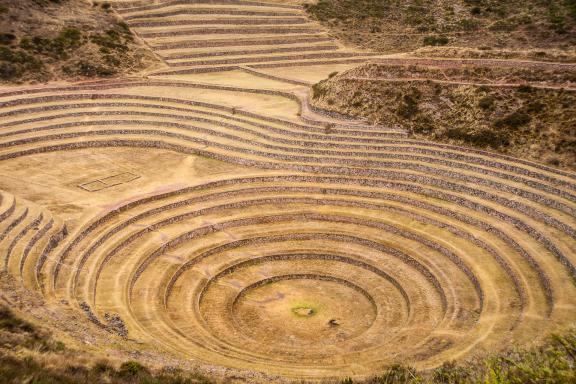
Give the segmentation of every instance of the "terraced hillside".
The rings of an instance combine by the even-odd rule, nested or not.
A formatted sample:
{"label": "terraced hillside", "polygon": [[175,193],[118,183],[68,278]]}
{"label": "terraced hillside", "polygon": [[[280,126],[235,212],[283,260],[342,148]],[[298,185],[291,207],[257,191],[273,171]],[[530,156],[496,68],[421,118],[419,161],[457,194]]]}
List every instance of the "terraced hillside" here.
{"label": "terraced hillside", "polygon": [[245,65],[254,68],[271,68],[304,65],[362,62],[374,54],[345,50],[317,24],[308,19],[301,6],[281,3],[267,3],[237,0],[239,1],[165,1],[156,3],[142,2],[119,2],[116,8],[130,26],[165,62],[170,69],[162,70],[157,74],[185,74],[201,72],[229,70]]}
{"label": "terraced hillside", "polygon": [[409,138],[405,130],[327,115],[307,104],[310,83],[368,57],[343,51],[304,18],[299,6],[233,0],[118,2],[114,5],[130,25],[168,65],[144,79],[135,78],[72,84],[3,88],[0,93],[0,250],[7,276],[43,298],[42,317],[71,312],[76,323],[84,324],[86,335],[109,331],[109,340],[90,338],[93,349],[119,350],[163,363],[168,357],[187,364],[190,360],[209,370],[216,366],[230,367],[233,377],[251,377],[246,371],[308,379],[371,375],[400,360],[423,368],[516,344],[525,345],[573,322],[576,311],[576,174],[534,162],[480,150]]}

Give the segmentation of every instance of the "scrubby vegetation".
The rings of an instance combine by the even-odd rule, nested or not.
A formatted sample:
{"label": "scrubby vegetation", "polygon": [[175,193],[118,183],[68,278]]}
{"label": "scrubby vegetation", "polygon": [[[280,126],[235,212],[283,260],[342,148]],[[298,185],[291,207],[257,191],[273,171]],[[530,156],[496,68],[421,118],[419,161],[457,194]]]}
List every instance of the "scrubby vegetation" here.
{"label": "scrubby vegetation", "polygon": [[208,384],[214,382],[199,374],[187,373],[175,368],[167,368],[156,371],[152,371],[136,361],[128,361],[118,364],[96,358],[94,362],[90,364],[78,358],[78,351],[70,350],[62,343],[54,340],[50,334],[29,322],[21,319],[6,307],[0,307],[0,383],[12,384],[23,383],[46,384],[64,384],[111,383],[184,384]]}
{"label": "scrubby vegetation", "polygon": [[[415,136],[457,144],[462,144],[498,150],[503,152],[546,162],[553,166],[576,167],[576,114],[573,107],[576,103],[576,96],[574,92],[552,87],[556,78],[561,83],[574,76],[569,72],[560,72],[556,75],[551,72],[519,69],[478,68],[468,67],[462,69],[365,65],[316,84],[313,88],[313,103],[318,107],[343,114],[364,117],[375,123],[406,128]],[[526,81],[546,82],[546,77],[551,88],[539,88],[526,85],[520,86],[489,86],[473,82],[488,79],[497,83],[506,71],[509,75],[506,81],[519,83]],[[413,78],[413,81],[387,81],[388,78]]]}
{"label": "scrubby vegetation", "polygon": [[[478,384],[566,384],[576,382],[576,329],[573,329],[562,335],[552,335],[544,346],[530,349],[511,349],[504,353],[493,356],[484,357],[464,364],[449,362],[430,372],[420,373],[412,368],[399,365],[392,367],[386,374],[361,382],[365,384],[422,384],[426,383],[443,384],[473,383]],[[350,379],[342,382],[348,384],[357,383]]]}
{"label": "scrubby vegetation", "polygon": [[[62,343],[53,340],[52,336],[31,323],[21,319],[5,307],[0,307],[0,383],[73,384],[109,383],[114,384],[135,383],[158,384],[207,384],[219,382],[203,375],[182,371],[175,368],[166,368],[154,371],[144,366],[139,362],[131,360],[118,364],[95,358],[91,365],[78,360],[75,351],[67,349]],[[499,355],[483,357],[461,364],[449,362],[432,371],[420,372],[408,366],[396,365],[381,375],[365,380],[344,379],[341,384],[399,384],[434,383],[442,384],[471,383],[498,384],[502,383],[535,384],[539,383],[556,384],[572,383],[576,381],[576,327],[566,332],[551,336],[545,345],[529,349],[511,349]]]}
{"label": "scrubby vegetation", "polygon": [[574,10],[576,6],[573,0],[548,1],[536,0],[521,1],[475,0],[456,0],[439,2],[430,0],[320,0],[316,3],[308,5],[307,9],[310,15],[334,30],[339,37],[355,45],[387,52],[394,51],[410,51],[422,46],[432,46],[451,45],[467,47],[512,48],[558,48],[569,49],[576,41],[576,16]]}
{"label": "scrubby vegetation", "polygon": [[[46,81],[59,78],[98,77],[108,77],[143,68],[152,56],[136,44],[133,36],[126,24],[120,21],[100,6],[92,7],[86,2],[51,0],[28,0],[21,4],[16,5],[5,0],[0,0],[0,26],[0,81],[7,82]],[[59,21],[59,15],[75,11],[88,12],[95,22],[87,24],[85,20],[74,21],[73,17],[66,16],[64,21]]]}
{"label": "scrubby vegetation", "polygon": [[96,363],[92,366],[75,365],[71,364],[60,368],[53,368],[47,367],[32,358],[19,359],[6,356],[0,356],[0,383],[21,383],[25,382],[39,384],[77,384],[98,383],[121,384],[135,383],[158,384],[208,384],[212,381],[200,375],[193,375],[173,369],[164,370],[156,373],[152,373],[136,361],[129,361],[122,364],[117,368],[104,361]]}

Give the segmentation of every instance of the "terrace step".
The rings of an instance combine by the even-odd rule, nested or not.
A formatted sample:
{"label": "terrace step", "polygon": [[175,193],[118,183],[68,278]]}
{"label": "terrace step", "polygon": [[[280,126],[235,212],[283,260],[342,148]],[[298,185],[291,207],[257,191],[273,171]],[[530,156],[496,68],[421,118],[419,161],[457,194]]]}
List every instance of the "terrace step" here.
{"label": "terrace step", "polygon": [[315,51],[334,51],[340,49],[337,45],[308,45],[304,46],[298,46],[279,48],[253,49],[249,50],[235,50],[217,51],[211,50],[203,52],[198,52],[198,50],[192,51],[195,53],[190,53],[189,51],[169,54],[164,54],[163,58],[168,61],[199,58],[229,56],[250,55],[273,54],[282,53]]}
{"label": "terrace step", "polygon": [[149,30],[157,28],[183,26],[202,25],[208,25],[212,26],[221,25],[276,25],[280,26],[289,25],[295,25],[308,24],[311,22],[307,19],[302,17],[293,17],[291,18],[216,18],[208,19],[204,18],[177,20],[153,20],[134,22],[130,22],[131,28],[136,28]]}
{"label": "terrace step", "polygon": [[271,35],[282,34],[286,35],[291,34],[311,34],[322,32],[314,27],[276,27],[230,28],[209,27],[186,29],[185,30],[177,29],[171,31],[155,32],[138,32],[139,36],[146,39],[156,38],[177,37],[205,35],[238,35],[242,36],[247,35]]}
{"label": "terrace step", "polygon": [[233,64],[256,63],[270,62],[289,61],[296,61],[314,59],[335,59],[346,58],[379,56],[379,54],[362,53],[356,52],[333,51],[329,52],[319,52],[302,54],[282,55],[276,55],[266,54],[265,56],[251,55],[244,55],[232,58],[222,59],[185,61],[183,60],[171,60],[168,62],[170,67],[184,67],[207,66],[223,65],[228,64]]}
{"label": "terrace step", "polygon": [[200,15],[221,16],[247,16],[270,17],[302,17],[302,13],[298,12],[270,10],[255,9],[243,9],[218,7],[220,8],[182,8],[160,12],[151,12],[131,15],[127,14],[123,15],[123,19],[129,22],[133,20],[152,19],[160,19],[178,16]]}
{"label": "terrace step", "polygon": [[287,5],[285,4],[261,2],[245,0],[171,0],[151,5],[146,3],[135,3],[131,5],[123,3],[114,5],[120,14],[156,10],[176,6],[187,6],[206,5],[206,4],[218,6],[223,5],[236,5],[246,7],[257,7],[277,9],[283,9],[302,10],[302,6]]}
{"label": "terrace step", "polygon": [[[329,65],[355,63],[363,63],[371,59],[370,57],[360,56],[351,56],[351,57],[317,60],[312,59],[306,60],[281,60],[261,63],[257,60],[251,61],[244,61],[237,63],[252,68],[276,68],[296,66],[306,66]],[[233,64],[226,65],[210,66],[205,65],[193,66],[180,69],[166,70],[160,70],[149,75],[151,76],[187,75],[186,74],[202,73],[226,71],[237,69],[239,65]]]}
{"label": "terrace step", "polygon": [[246,38],[238,39],[221,39],[199,40],[192,40],[167,42],[151,44],[153,49],[156,51],[187,48],[225,47],[237,47],[260,46],[272,46],[296,44],[311,43],[322,43],[335,41],[331,37],[320,35],[290,35],[292,36],[280,37]]}

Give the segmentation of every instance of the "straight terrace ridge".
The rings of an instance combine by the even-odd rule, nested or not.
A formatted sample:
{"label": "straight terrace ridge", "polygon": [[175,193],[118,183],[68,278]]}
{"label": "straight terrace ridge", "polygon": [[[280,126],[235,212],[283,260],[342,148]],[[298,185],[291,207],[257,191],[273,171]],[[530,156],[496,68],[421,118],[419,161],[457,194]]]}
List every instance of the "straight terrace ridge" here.
{"label": "straight terrace ridge", "polygon": [[289,5],[285,4],[261,2],[245,0],[169,0],[153,5],[147,5],[141,2],[130,6],[126,4],[122,4],[122,6],[115,5],[115,8],[120,14],[144,11],[155,10],[178,5],[197,5],[201,4],[220,5],[230,5],[249,6],[271,8],[285,9],[302,10],[303,8],[297,5]]}
{"label": "straight terrace ridge", "polygon": [[243,71],[254,75],[259,77],[266,78],[272,80],[279,81],[296,85],[309,87],[314,84],[311,82],[279,76],[274,75],[252,68],[245,66],[240,66],[239,69]]}
{"label": "straight terrace ridge", "polygon": [[[460,164],[448,161],[441,161],[436,159],[419,156],[404,156],[391,157],[394,158],[408,160],[416,160],[426,162],[442,164],[455,168],[460,168],[472,170],[480,170],[470,166],[463,166]],[[562,191],[551,188],[538,183],[530,182],[519,178],[515,176],[506,176],[507,179],[515,181],[524,182],[538,189],[557,195],[562,196],[569,200],[575,201],[574,196]],[[314,150],[305,150],[301,153],[328,155],[334,155],[339,152],[334,152]],[[484,171],[487,175],[491,175],[503,177],[505,175],[490,171]],[[358,153],[348,153],[349,156],[353,156],[358,155]],[[385,156],[375,156],[382,158],[388,158]]]}
{"label": "straight terrace ridge", "polygon": [[[282,91],[270,89],[250,88],[220,85],[204,83],[197,83],[181,81],[177,82],[167,80],[137,81],[133,80],[125,82],[117,82],[90,84],[60,88],[53,88],[52,90],[60,89],[73,91],[80,90],[107,90],[117,88],[124,88],[132,86],[168,86],[181,87],[200,88],[216,90],[225,90],[235,92],[244,92],[268,95],[273,95],[285,97],[293,100],[299,104],[300,111],[306,108],[307,102],[306,98],[302,95],[288,91]],[[30,89],[27,91],[17,91],[0,94],[0,97],[4,96],[22,94],[23,92],[31,94],[33,93],[42,92],[42,89]],[[0,106],[10,106],[19,104],[15,101],[0,103]],[[293,122],[289,122],[284,120],[276,120],[286,124],[295,126]],[[213,105],[202,103],[191,104],[196,105],[202,105],[214,107]],[[327,122],[316,122],[316,124],[324,124]],[[72,99],[75,95],[68,95]],[[308,122],[314,124],[313,119]],[[257,118],[264,118],[261,115]],[[354,128],[358,128],[357,124]]]}
{"label": "straight terrace ridge", "polygon": [[[306,140],[299,141],[287,139],[262,133],[255,129],[251,129],[238,125],[211,119],[192,116],[188,117],[148,112],[136,112],[112,113],[108,112],[88,112],[63,115],[66,117],[82,116],[87,117],[110,117],[115,119],[119,116],[125,117],[134,116],[147,116],[162,118],[170,118],[175,120],[202,123],[209,123],[238,132],[247,133],[273,143],[280,143],[304,147],[310,143]],[[118,122],[122,121],[138,123],[145,125],[153,125],[180,128],[192,131],[198,131],[247,143],[251,141],[220,132],[214,132],[205,128],[195,127],[179,123],[165,121],[127,120],[115,120]],[[354,141],[356,137],[374,137],[383,138],[401,136],[397,131],[381,131],[375,135],[371,135],[367,132],[354,132],[342,131],[338,134],[347,136],[338,136],[327,146],[335,148],[344,148],[348,145],[338,145],[339,141]],[[86,126],[85,122],[75,122],[73,123],[65,123],[47,126],[40,126],[19,130],[14,130],[8,133],[2,134],[2,138],[65,128],[72,126]],[[289,137],[299,137],[310,140],[322,138],[322,136],[309,133],[294,132],[290,135],[288,130],[277,129],[260,125],[251,125],[277,134],[283,134]],[[325,155],[330,154],[334,155],[340,153],[335,151],[307,149],[297,149],[266,144],[260,144],[271,149],[283,149],[287,151],[297,151],[303,153]],[[54,119],[60,119],[62,115],[58,116],[33,119],[33,123],[48,122]],[[106,120],[94,120],[94,126],[111,124]],[[386,158],[387,155],[369,154],[365,157],[375,157]],[[365,142],[366,139],[359,139]]]}
{"label": "straight terrace ridge", "polygon": [[196,53],[187,52],[183,53],[163,54],[162,58],[168,61],[172,60],[201,58],[212,57],[251,55],[271,54],[280,53],[319,51],[334,51],[341,48],[336,45],[306,45],[304,46],[278,48],[259,49],[249,50],[237,50],[215,51]]}
{"label": "straight terrace ridge", "polygon": [[308,24],[311,22],[305,18],[300,17],[296,18],[231,18],[209,19],[176,20],[162,21],[149,21],[131,22],[129,23],[132,28],[152,28],[178,26],[201,25],[293,25]]}
{"label": "straight terrace ridge", "polygon": [[273,26],[275,27],[262,26],[264,27],[229,28],[207,27],[182,30],[177,30],[162,32],[139,32],[138,35],[143,38],[179,37],[180,36],[213,35],[227,34],[250,35],[265,35],[288,34],[309,34],[316,33],[321,31],[315,27],[279,27]]}
{"label": "straight terrace ridge", "polygon": [[545,62],[541,61],[523,60],[484,59],[464,59],[442,58],[382,58],[373,60],[374,64],[383,65],[419,65],[445,67],[460,67],[472,64],[478,66],[501,67],[513,67],[536,68],[550,69],[569,70],[576,70],[576,63]]}
{"label": "straight terrace ridge", "polygon": [[[361,56],[356,58],[345,58],[329,60],[328,59],[320,60],[312,60],[308,61],[300,60],[295,60],[281,61],[269,63],[247,62],[243,62],[240,64],[253,68],[276,68],[302,66],[314,66],[336,64],[360,63],[368,61],[366,57]],[[240,67],[236,64],[229,64],[231,65],[211,66],[201,66],[191,67],[175,70],[159,70],[150,74],[150,76],[186,75],[187,74],[204,73],[226,71],[233,71]]]}
{"label": "straight terrace ridge", "polygon": [[233,64],[256,63],[280,61],[316,59],[323,59],[361,57],[365,58],[366,57],[377,56],[378,54],[355,52],[336,51],[334,52],[325,52],[275,56],[274,55],[261,57],[249,56],[243,56],[236,58],[224,59],[202,60],[179,62],[170,62],[167,64],[171,67],[188,67],[201,66],[222,65]]}
{"label": "straight terrace ridge", "polygon": [[171,11],[130,15],[124,15],[123,19],[131,24],[133,20],[150,19],[178,16],[191,15],[207,15],[246,16],[271,17],[295,17],[299,18],[302,17],[302,13],[298,12],[274,11],[258,10],[257,9],[251,10],[232,8],[184,8]]}
{"label": "straight terrace ridge", "polygon": [[334,39],[328,36],[314,34],[312,35],[292,35],[288,37],[267,37],[247,39],[242,38],[236,39],[222,39],[196,40],[180,41],[168,43],[152,43],[152,49],[160,51],[165,50],[189,48],[212,47],[222,47],[226,46],[230,47],[259,46],[269,46],[307,43],[328,42],[334,42]]}

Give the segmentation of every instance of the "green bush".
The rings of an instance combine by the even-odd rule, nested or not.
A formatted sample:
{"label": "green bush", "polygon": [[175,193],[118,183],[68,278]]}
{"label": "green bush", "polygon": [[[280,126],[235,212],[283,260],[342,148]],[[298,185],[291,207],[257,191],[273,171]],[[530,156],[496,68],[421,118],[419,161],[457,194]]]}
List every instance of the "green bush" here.
{"label": "green bush", "polygon": [[529,85],[522,85],[517,88],[518,93],[519,92],[524,93],[531,93],[535,91],[535,88]]}
{"label": "green bush", "polygon": [[389,0],[320,0],[315,4],[305,4],[304,7],[310,15],[321,21],[337,20],[342,21],[352,19],[361,19],[368,18],[381,19],[387,16],[390,6]]}
{"label": "green bush", "polygon": [[78,75],[86,77],[109,77],[117,74],[117,70],[115,68],[92,63],[85,60],[81,60],[73,64],[64,68],[64,72],[70,75]]}
{"label": "green bush", "polygon": [[504,132],[500,132],[488,129],[481,130],[477,132],[470,132],[457,128],[446,130],[445,137],[447,138],[462,141],[466,143],[481,147],[488,147],[497,148],[509,145],[508,135]]}
{"label": "green bush", "polygon": [[15,316],[10,309],[4,307],[0,307],[0,329],[9,331],[10,332],[18,332],[35,333],[35,327],[31,324]]}
{"label": "green bush", "polygon": [[14,34],[10,33],[4,33],[0,34],[0,44],[5,45],[9,45],[16,41],[16,37]]}
{"label": "green bush", "polygon": [[418,384],[423,383],[423,379],[417,372],[414,368],[396,364],[391,367],[386,373],[373,379],[374,384],[400,383],[411,384]]}
{"label": "green bush", "polygon": [[495,121],[493,125],[497,128],[507,128],[516,129],[531,122],[532,118],[524,112],[520,111],[516,111]]}
{"label": "green bush", "polygon": [[434,20],[433,16],[429,14],[429,9],[426,7],[415,5],[411,5],[406,9],[405,22],[409,25],[416,26],[429,25],[433,25],[435,21]]}
{"label": "green bush", "polygon": [[513,21],[509,19],[505,19],[507,20],[498,20],[488,27],[491,31],[504,32],[510,32],[516,30],[518,26],[518,24]]}
{"label": "green bush", "polygon": [[135,361],[128,361],[123,363],[120,367],[119,372],[118,372],[121,377],[132,377],[137,376],[143,374],[148,374],[149,372],[144,366],[139,363]]}
{"label": "green bush", "polygon": [[62,30],[56,39],[58,41],[63,45],[67,47],[76,47],[80,45],[82,37],[82,32],[76,28],[69,27]]}
{"label": "green bush", "polygon": [[127,38],[126,38],[125,34],[122,34],[115,30],[111,29],[102,34],[98,34],[91,36],[91,41],[96,44],[100,46],[109,50],[114,50],[120,52],[124,52],[129,49],[126,43]]}
{"label": "green bush", "polygon": [[313,85],[312,88],[312,98],[314,99],[318,99],[322,97],[327,93],[327,89],[322,85],[324,85],[324,81],[320,81],[320,82]]}
{"label": "green bush", "polygon": [[35,36],[31,38],[25,37],[20,40],[20,47],[30,52],[41,54],[57,59],[67,59],[72,52],[84,43],[82,32],[76,28],[65,28],[54,38],[47,38],[39,36]]}
{"label": "green bush", "polygon": [[527,113],[538,113],[542,112],[545,109],[546,105],[538,101],[534,101],[527,104],[525,109]]}
{"label": "green bush", "polygon": [[402,117],[406,119],[410,119],[419,112],[418,104],[414,97],[410,95],[403,95],[403,101],[397,110],[397,114]]}
{"label": "green bush", "polygon": [[115,372],[115,371],[114,367],[110,365],[107,361],[99,361],[92,367],[92,371],[96,373],[96,374],[111,373]]}
{"label": "green bush", "polygon": [[464,19],[459,22],[461,28],[466,31],[475,31],[479,29],[480,24],[478,21],[471,19]]}
{"label": "green bush", "polygon": [[426,36],[423,41],[423,45],[426,46],[443,46],[448,44],[449,43],[449,39],[447,37],[443,36]]}
{"label": "green bush", "polygon": [[493,108],[495,102],[495,98],[493,96],[489,95],[486,96],[479,100],[478,105],[481,108],[485,110],[489,110]]}
{"label": "green bush", "polygon": [[27,53],[21,50],[4,47],[0,47],[0,80],[8,80],[12,81],[17,80],[29,72],[41,73],[44,68],[42,61]]}

